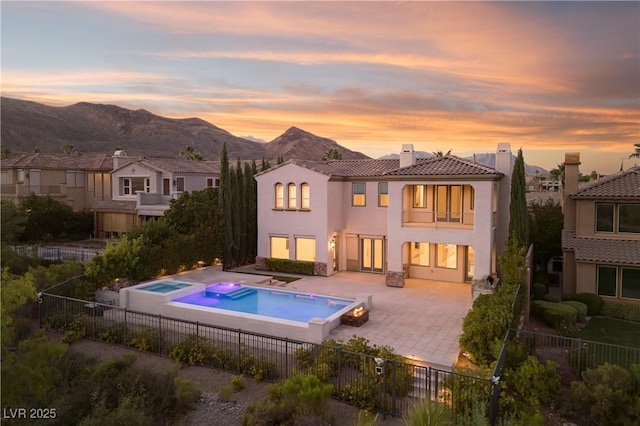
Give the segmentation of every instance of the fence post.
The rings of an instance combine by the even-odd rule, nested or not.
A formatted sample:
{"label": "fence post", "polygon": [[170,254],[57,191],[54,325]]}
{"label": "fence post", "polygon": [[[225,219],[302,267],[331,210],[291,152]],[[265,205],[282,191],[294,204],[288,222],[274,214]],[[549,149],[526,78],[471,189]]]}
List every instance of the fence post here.
{"label": "fence post", "polygon": [[397,396],[396,392],[397,384],[397,362],[394,358],[394,360],[392,360],[392,416],[395,417],[396,415],[396,402]]}
{"label": "fence post", "polygon": [[158,314],[158,353],[161,354],[162,352],[162,318],[161,314]]}
{"label": "fence post", "polygon": [[287,378],[288,378],[289,374],[288,358],[289,354],[288,347],[289,346],[288,343],[289,342],[287,337],[285,337],[285,372],[284,377]]}
{"label": "fence post", "polygon": [[495,377],[495,376],[491,379],[490,388],[490,415],[489,424],[492,426],[496,424],[497,419],[498,403],[498,399],[500,391],[500,377]]}
{"label": "fence post", "polygon": [[241,341],[241,333],[242,333],[241,329],[238,329],[237,334],[238,332],[238,370],[238,374],[241,374],[242,372],[242,364],[241,366],[242,360]]}
{"label": "fence post", "polygon": [[126,347],[127,337],[128,328],[127,321],[127,313],[128,311],[125,307],[124,312],[124,338],[123,336],[124,341],[122,342]]}

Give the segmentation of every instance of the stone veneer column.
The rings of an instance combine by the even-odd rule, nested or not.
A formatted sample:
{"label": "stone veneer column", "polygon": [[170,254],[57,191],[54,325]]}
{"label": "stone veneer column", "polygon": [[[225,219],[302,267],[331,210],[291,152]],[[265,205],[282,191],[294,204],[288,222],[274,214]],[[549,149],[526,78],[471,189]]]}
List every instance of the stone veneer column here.
{"label": "stone veneer column", "polygon": [[386,284],[387,286],[396,287],[404,287],[404,285],[405,275],[403,271],[399,272],[393,271],[387,271],[386,276]]}
{"label": "stone veneer column", "polygon": [[314,262],[314,275],[321,276],[327,276],[327,264],[323,262]]}
{"label": "stone veneer column", "polygon": [[257,256],[255,260],[255,268],[259,270],[266,270],[267,268],[266,262],[266,258]]}

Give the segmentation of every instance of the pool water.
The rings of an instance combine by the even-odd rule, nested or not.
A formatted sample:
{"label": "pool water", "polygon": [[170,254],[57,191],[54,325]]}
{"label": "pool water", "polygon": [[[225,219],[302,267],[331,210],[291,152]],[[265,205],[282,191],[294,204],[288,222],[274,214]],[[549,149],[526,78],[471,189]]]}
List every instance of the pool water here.
{"label": "pool water", "polygon": [[267,289],[228,283],[217,283],[206,287],[205,291],[186,296],[173,299],[174,302],[178,302],[201,306],[280,318],[294,321],[307,322],[314,318],[327,318],[351,304],[354,300],[287,291]]}
{"label": "pool water", "polygon": [[160,293],[166,293],[183,288],[190,286],[190,284],[173,282],[167,281],[161,281],[156,283],[141,287],[139,287],[140,290],[144,290],[149,291]]}

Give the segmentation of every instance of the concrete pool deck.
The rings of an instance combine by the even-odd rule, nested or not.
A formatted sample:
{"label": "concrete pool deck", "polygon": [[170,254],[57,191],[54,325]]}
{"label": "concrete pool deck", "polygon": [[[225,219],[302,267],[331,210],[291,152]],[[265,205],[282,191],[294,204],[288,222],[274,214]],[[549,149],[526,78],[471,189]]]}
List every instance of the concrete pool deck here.
{"label": "concrete pool deck", "polygon": [[[388,287],[384,284],[384,275],[353,272],[340,272],[329,277],[310,276],[301,278],[286,285],[285,289],[349,298],[355,298],[364,294],[373,294],[373,306],[369,313],[369,321],[359,327],[340,325],[332,331],[329,337],[338,340],[346,341],[355,335],[368,339],[371,344],[391,346],[398,353],[418,363],[449,370],[454,366],[460,351],[458,342],[462,329],[463,319],[472,305],[472,300],[470,284],[453,283],[415,279],[407,279],[403,288]],[[170,277],[178,281],[204,283],[223,281],[256,284],[268,278],[263,275],[251,275],[251,268],[244,268],[239,272],[222,271],[220,267],[210,267],[181,273]]]}

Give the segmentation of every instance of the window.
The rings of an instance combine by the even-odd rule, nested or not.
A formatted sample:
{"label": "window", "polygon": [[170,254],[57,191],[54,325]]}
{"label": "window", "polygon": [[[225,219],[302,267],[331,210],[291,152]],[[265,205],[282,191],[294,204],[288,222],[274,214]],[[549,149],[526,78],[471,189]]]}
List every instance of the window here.
{"label": "window", "polygon": [[308,183],[303,183],[301,186],[301,209],[310,209],[310,187]]}
{"label": "window", "polygon": [[413,185],[413,208],[427,208],[427,185]]}
{"label": "window", "polygon": [[314,238],[310,238],[296,237],[296,260],[307,261],[316,261],[316,243]]}
{"label": "window", "polygon": [[640,233],[640,204],[619,204],[618,207],[618,232],[625,233]]}
{"label": "window", "polygon": [[471,210],[475,210],[475,190],[473,186],[465,186],[466,190],[467,189],[469,196],[469,209]]}
{"label": "window", "polygon": [[624,268],[623,266],[621,273],[621,292],[622,298],[640,299],[640,269],[636,268]]}
{"label": "window", "polygon": [[595,232],[640,233],[640,204],[624,204],[602,203],[596,203],[596,209]]}
{"label": "window", "polygon": [[378,186],[378,206],[383,207],[387,207],[388,205],[388,183],[386,182],[380,182]]}
{"label": "window", "polygon": [[361,182],[357,183],[352,183],[352,206],[366,206],[366,183]]}
{"label": "window", "polygon": [[297,205],[297,189],[295,184],[293,183],[289,183],[288,186],[288,208],[291,209],[296,209]]}
{"label": "window", "polygon": [[436,263],[437,267],[452,269],[457,269],[457,245],[453,244],[437,244]]}
{"label": "window", "polygon": [[144,183],[144,190],[146,193],[150,193],[150,180],[149,178],[145,178]]}
{"label": "window", "polygon": [[614,204],[602,204],[598,203],[600,204],[596,204],[596,232],[613,232],[614,228]]}
{"label": "window", "polygon": [[170,190],[170,179],[168,178],[163,178],[163,195],[170,195],[171,191]]}
{"label": "window", "polygon": [[421,266],[430,266],[430,256],[429,243],[423,242],[412,242],[411,245],[411,264]]}
{"label": "window", "polygon": [[141,177],[139,178],[123,178],[122,181],[121,195],[135,195],[136,192],[145,190],[146,179]]}
{"label": "window", "polygon": [[212,178],[207,178],[206,181],[206,187],[208,188],[213,187],[214,179]]}
{"label": "window", "polygon": [[184,192],[185,190],[185,181],[184,177],[179,177],[177,178],[176,179],[177,186],[176,190],[179,192]]}
{"label": "window", "polygon": [[597,266],[597,287],[598,295],[616,297],[617,295],[617,268],[608,266]]}
{"label": "window", "polygon": [[283,209],[284,207],[284,191],[283,184],[279,183],[278,182],[275,186],[275,208],[279,209]]}
{"label": "window", "polygon": [[461,185],[438,185],[436,188],[436,201],[435,203],[437,211],[437,221],[456,222],[460,222],[462,209]]}
{"label": "window", "polygon": [[272,236],[270,239],[271,258],[289,259],[289,241],[288,237],[283,237]]}

